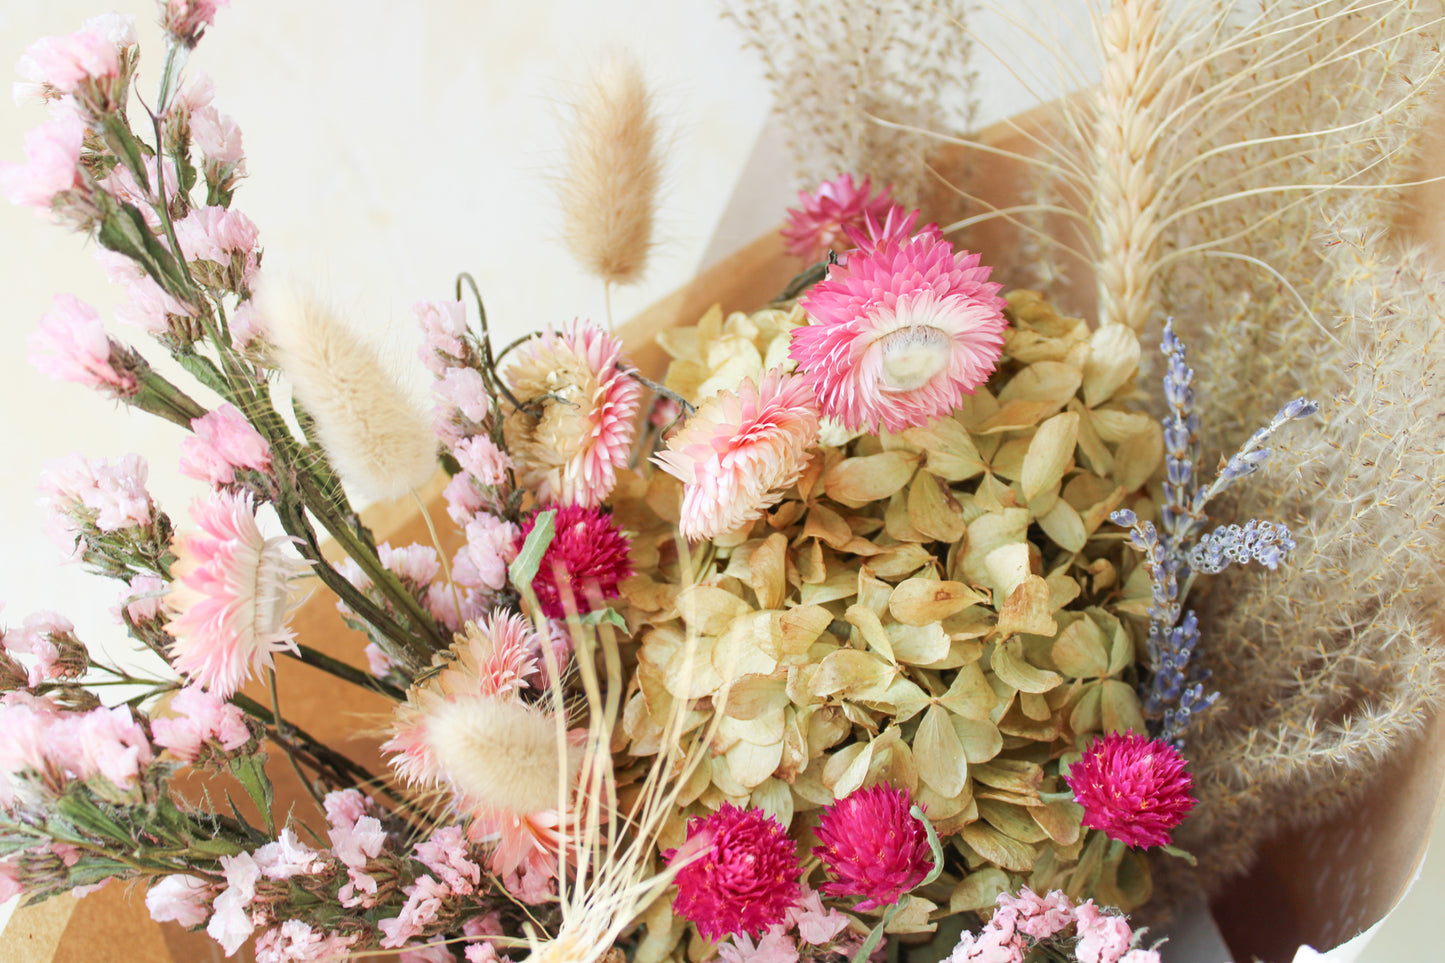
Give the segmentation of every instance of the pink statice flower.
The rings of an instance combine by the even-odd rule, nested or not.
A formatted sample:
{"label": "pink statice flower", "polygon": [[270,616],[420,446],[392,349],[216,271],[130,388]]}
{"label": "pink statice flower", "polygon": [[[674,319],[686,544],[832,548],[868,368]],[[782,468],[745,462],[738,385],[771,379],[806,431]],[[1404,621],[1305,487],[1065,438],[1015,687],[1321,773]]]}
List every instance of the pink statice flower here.
{"label": "pink statice flower", "polygon": [[490,411],[490,402],[481,373],[472,367],[447,368],[434,382],[433,394],[437,401],[434,410],[437,437],[450,448],[454,449],[466,438],[480,434],[482,423]]}
{"label": "pink statice flower", "polygon": [[444,941],[439,941],[418,946],[413,944],[403,949],[398,958],[398,963],[456,963],[456,958]]}
{"label": "pink statice flower", "polygon": [[198,877],[184,874],[175,874],[164,877],[148,890],[145,897],[145,903],[152,919],[159,923],[174,921],[187,928],[194,928],[206,922],[211,913],[211,902],[215,892],[208,882]]}
{"label": "pink statice flower", "polygon": [[816,833],[820,843],[814,850],[834,880],[822,886],[822,892],[832,896],[865,897],[855,908],[864,911],[895,903],[926,877],[933,861],[924,826],[909,812],[912,805],[909,791],[882,784],[856,791],[823,810]]}
{"label": "pink statice flower", "polygon": [[231,856],[221,856],[220,861],[227,886],[213,901],[213,913],[207,925],[207,932],[223,949],[228,957],[232,955],[253,935],[255,925],[248,909],[256,894],[256,885],[261,877],[261,869],[249,852]]}
{"label": "pink statice flower", "polygon": [[286,827],[277,839],[262,846],[253,853],[253,857],[266,878],[274,880],[284,880],[298,875],[309,876],[325,871],[327,861],[323,856],[299,840],[292,828]]}
{"label": "pink statice flower", "polygon": [[116,320],[155,335],[175,334],[171,318],[192,318],[195,312],[174,298],[150,277],[146,276],[133,281],[127,286],[128,300],[114,311]]}
{"label": "pink statice flower", "polygon": [[678,890],[673,911],[694,923],[702,936],[715,940],[731,934],[754,934],[782,922],[800,895],[800,868],[795,845],[782,825],[761,809],[741,809],[725,802],[718,811],[707,817],[690,819],[684,847],[663,854],[670,863],[685,860],[675,879]]}
{"label": "pink statice flower", "polygon": [[0,188],[13,204],[32,207],[43,213],[48,213],[58,195],[81,185],[79,161],[86,125],[73,111],[60,111],[51,120],[26,134],[24,148],[27,160],[22,164],[0,162]]}
{"label": "pink statice flower", "polygon": [[208,163],[212,163],[224,168],[231,168],[237,173],[245,173],[242,131],[230,116],[222,114],[213,107],[205,106],[193,112],[190,118],[190,129],[196,145],[201,151]]}
{"label": "pink statice flower", "polygon": [[486,513],[480,513],[468,521],[465,529],[466,543],[454,559],[452,567],[454,579],[461,585],[492,591],[500,590],[506,583],[507,566],[516,558],[518,530],[516,525],[497,516]]}
{"label": "pink statice flower", "polygon": [[56,295],[52,310],[42,317],[39,328],[28,339],[30,363],[50,377],[106,390],[118,396],[131,396],[139,389],[138,381],[123,355],[110,340],[95,309],[69,294]]}
{"label": "pink statice flower", "polygon": [[760,386],[745,378],[736,393],[721,392],[708,398],[668,440],[666,449],[655,456],[653,461],[683,482],[684,496],[679,527],[685,536],[694,540],[715,537],[732,531],[753,520],[781,499],[784,491],[800,477],[808,461],[808,449],[817,439],[819,424],[812,391],[802,379],[773,369],[764,374]]}
{"label": "pink statice flower", "polygon": [[353,827],[358,819],[367,814],[369,806],[367,799],[358,789],[347,789],[330,792],[323,798],[323,807],[329,824],[332,828],[343,826],[347,828]]}
{"label": "pink statice flower", "polygon": [[255,943],[255,963],[337,963],[350,957],[349,950],[358,939],[357,935],[347,936],[317,930],[301,920],[287,920],[258,936]]}
{"label": "pink statice flower", "polygon": [[507,445],[518,466],[519,484],[536,493],[540,502],[596,507],[602,504],[617,483],[617,469],[625,467],[630,457],[642,395],[641,385],[624,370],[629,366],[621,356],[622,342],[591,322],[576,321],[558,330],[548,329],[518,346],[505,376],[522,406],[509,414],[504,423]]}
{"label": "pink statice flower", "polygon": [[93,101],[97,107],[117,106],[123,86],[120,82],[129,51],[136,43],[133,16],[107,13],[87,20],[77,32],[69,35],[44,37],[29,46],[16,67],[26,81],[57,92]]}
{"label": "pink statice flower", "polygon": [[[620,582],[631,576],[633,570],[629,555],[630,542],[614,522],[610,514],[596,508],[586,508],[576,505],[565,505],[555,510],[553,538],[543,556],[532,586],[543,614],[554,619],[566,618],[569,606],[582,614],[598,607],[603,600],[617,596]],[[518,552],[534,528],[538,513],[534,512],[525,519],[517,537]]]}
{"label": "pink statice flower", "polygon": [[12,630],[0,637],[0,647],[11,654],[30,656],[30,662],[27,673],[27,684],[32,688],[48,680],[80,677],[88,667],[87,651],[76,637],[73,623],[56,612],[42,611],[27,616],[19,629]]}
{"label": "pink statice flower", "polygon": [[1091,899],[1075,907],[1074,918],[1078,940],[1073,950],[1079,963],[1118,963],[1133,943],[1133,932],[1125,916],[1100,911]]}
{"label": "pink statice flower", "polygon": [[992,268],[979,265],[979,254],[957,253],[940,237],[924,233],[900,244],[891,244],[850,257],[845,266],[835,266],[801,303],[812,323],[793,330],[790,352],[817,398],[820,411],[851,429],[902,431],[949,414],[992,373],[1002,353],[1006,324],[999,284],[987,281]]}
{"label": "pink statice flower", "polygon": [[151,727],[155,745],[168,749],[175,758],[185,763],[195,763],[208,743],[214,743],[225,752],[235,751],[251,740],[251,734],[241,710],[218,695],[194,685],[182,689],[173,696],[170,703],[171,716],[158,716],[152,719]]}
{"label": "pink statice flower", "polygon": [[798,963],[800,956],[796,942],[788,936],[782,926],[774,925],[768,929],[756,943],[748,935],[741,933],[735,934],[730,941],[717,946],[717,958],[725,963]]}
{"label": "pink statice flower", "polygon": [[460,896],[471,895],[481,883],[481,866],[470,859],[469,846],[463,829],[459,826],[452,825],[438,828],[430,838],[416,845],[414,849],[415,857],[450,888],[453,894]]}
{"label": "pink statice flower", "polygon": [[20,868],[15,857],[0,860],[0,906],[23,894],[24,889],[20,881]]}
{"label": "pink statice flower", "polygon": [[1026,886],[1015,895],[1005,893],[999,895],[996,902],[999,909],[1014,912],[1019,932],[1037,941],[1046,940],[1060,933],[1074,922],[1074,906],[1064,892],[1055,890],[1041,897]]}
{"label": "pink statice flower", "polygon": [[871,197],[871,181],[866,177],[858,184],[850,174],[845,173],[822,184],[813,193],[799,192],[800,207],[788,209],[786,225],[781,230],[788,252],[809,262],[820,260],[829,250],[845,246],[846,227],[864,227],[865,217],[870,216],[881,222],[885,220],[893,205],[888,188]]}
{"label": "pink statice flower", "polygon": [[228,698],[252,672],[272,665],[275,651],[296,649],[288,619],[294,607],[293,584],[310,566],[289,552],[290,537],[266,538],[260,530],[249,497],[217,493],[192,505],[192,515],[202,533],[177,536],[173,543],[172,588],[166,604],[178,614],[165,628],[176,639],[171,650],[175,667],[195,683]]}
{"label": "pink statice flower", "polygon": [[125,705],[112,708],[99,707],[84,713],[64,716],[62,723],[52,728],[50,735],[53,758],[63,761],[64,766],[81,779],[88,779],[98,775],[117,788],[130,789],[144,771],[154,760],[154,751],[144,729]]}
{"label": "pink statice flower", "polygon": [[194,46],[204,29],[211,25],[219,9],[228,7],[230,0],[160,0],[162,28],[179,42],[188,46]]}
{"label": "pink statice flower", "polygon": [[174,225],[178,241],[183,255],[188,261],[207,260],[219,263],[228,263],[233,254],[248,255],[254,250],[258,239],[257,227],[241,212],[217,206],[196,207],[184,218]]}
{"label": "pink statice flower", "polygon": [[413,313],[423,332],[424,344],[420,351],[420,358],[434,375],[441,377],[450,369],[466,366],[470,352],[464,341],[467,330],[466,309],[460,300],[435,302],[420,300],[413,304]]}
{"label": "pink statice flower", "polygon": [[271,456],[268,442],[233,405],[224,402],[214,410],[191,421],[192,435],[182,441],[179,471],[185,476],[208,482],[217,487],[234,484],[237,469],[265,472],[270,470]]}
{"label": "pink statice flower", "polygon": [[40,480],[41,501],[61,523],[56,534],[62,536],[65,548],[74,549],[76,535],[93,525],[103,533],[150,525],[155,520],[155,509],[146,487],[148,470],[144,459],[134,454],[125,455],[113,465],[104,459],[92,461],[74,453],[46,464]]}
{"label": "pink statice flower", "polygon": [[446,887],[427,874],[418,878],[415,883],[404,890],[408,898],[396,918],[382,920],[379,926],[385,936],[380,945],[384,948],[399,948],[423,932],[426,927],[435,920],[443,903],[451,893]]}
{"label": "pink statice flower", "polygon": [[503,485],[507,479],[507,472],[515,467],[511,458],[486,435],[476,435],[462,440],[453,451],[458,463],[477,485],[494,488]]}
{"label": "pink statice flower", "polygon": [[[126,616],[135,624],[140,624],[160,618],[164,610],[164,596],[169,592],[169,583],[158,576],[144,573],[132,578],[121,593],[121,606]],[[122,621],[119,610],[115,612],[118,622]]]}
{"label": "pink statice flower", "polygon": [[835,909],[823,905],[819,894],[805,886],[800,900],[789,912],[784,929],[795,929],[799,938],[808,945],[822,946],[832,943],[850,924],[849,918]]}
{"label": "pink statice flower", "polygon": [[344,907],[369,906],[374,905],[378,891],[377,879],[368,872],[371,862],[378,857],[387,841],[386,834],[378,819],[369,815],[361,815],[352,822],[334,819],[328,834],[334,856],[347,868],[348,881],[338,892],[338,899]]}
{"label": "pink statice flower", "polygon": [[251,350],[257,345],[266,341],[267,337],[264,321],[253,300],[247,299],[241,303],[232,311],[229,323],[230,335],[233,346],[239,351],[244,352]]}
{"label": "pink statice flower", "polygon": [[464,528],[469,524],[473,517],[479,515],[489,504],[488,500],[475,484],[469,473],[462,472],[453,477],[444,488],[443,495],[447,503],[448,516],[458,525]]}
{"label": "pink statice flower", "polygon": [[372,642],[367,645],[363,651],[368,663],[368,671],[378,678],[382,678],[389,674],[397,663],[376,643]]}
{"label": "pink statice flower", "polygon": [[1084,811],[1082,823],[1130,846],[1151,847],[1168,845],[1173,831],[1195,805],[1191,793],[1193,783],[1182,756],[1170,743],[1131,733],[1113,733],[1094,740],[1084,752],[1082,759],[1072,765],[1065,779]]}

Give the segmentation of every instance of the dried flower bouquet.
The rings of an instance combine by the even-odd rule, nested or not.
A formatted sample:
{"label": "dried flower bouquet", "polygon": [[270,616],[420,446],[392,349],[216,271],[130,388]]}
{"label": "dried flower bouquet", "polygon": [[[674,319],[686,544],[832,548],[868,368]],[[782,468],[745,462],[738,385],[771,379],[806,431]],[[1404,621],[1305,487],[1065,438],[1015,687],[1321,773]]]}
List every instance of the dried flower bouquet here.
{"label": "dried flower bouquet", "polygon": [[[75,298],[60,296],[32,341],[35,364],[190,431],[179,470],[213,489],[177,524],[146,493],[144,463],[65,459],[42,482],[60,538],[76,560],[128,586],[119,620],[169,671],[154,679],[97,660],[61,615],[40,612],[0,637],[0,894],[37,898],[138,879],[153,918],[203,929],[231,955],[252,940],[258,961],[343,959],[381,948],[414,960],[863,960],[885,951],[912,959],[1158,962],[1159,950],[1122,916],[1150,900],[1161,865],[1172,896],[1200,884],[1174,834],[1204,842],[1205,881],[1239,858],[1209,833],[1260,811],[1259,798],[1230,799],[1217,752],[1252,731],[1227,726],[1274,690],[1203,667],[1217,627],[1249,608],[1206,597],[1201,621],[1190,590],[1228,569],[1289,573],[1296,554],[1323,565],[1318,516],[1242,494],[1318,405],[1289,391],[1249,408],[1253,434],[1211,475],[1203,464],[1203,387],[1172,324],[1164,325],[1157,376],[1138,328],[1170,295],[1163,270],[1132,272],[1159,249],[1118,243],[1139,223],[1174,223],[1154,202],[1113,196],[1144,182],[1093,185],[1100,324],[1069,316],[1034,290],[1003,291],[994,270],[868,179],[842,174],[803,194],[783,233],[802,273],[770,304],[662,332],[667,371],[639,371],[607,326],[575,320],[499,348],[490,339],[480,295],[463,274],[453,299],[417,303],[434,407],[412,398],[386,358],[322,303],[265,276],[256,228],[232,203],[245,168],[240,131],[182,71],[219,4],[170,0],[159,7],[169,43],[160,89],[142,124],[131,105],[138,52],[130,23],[112,15],[34,45],[20,65],[30,93],[53,114],[0,176],[9,196],[96,240],[102,264],[131,297],[117,318],[145,331],[195,382],[173,384]],[[580,109],[568,183],[569,247],[607,288],[637,277],[650,241],[658,173],[656,124],[638,72],[621,61],[602,70]],[[392,771],[380,775],[288,721],[275,679],[297,661],[388,700],[392,711],[377,742]],[[290,616],[306,590],[328,593],[367,644],[340,660],[296,637]],[[347,495],[418,499],[433,544],[378,544]],[[1121,3],[1100,20],[1106,46],[1126,34],[1146,67],[1169,31],[1149,3]],[[1099,118],[1148,118],[1171,104],[1112,74],[1100,94]],[[417,495],[441,463],[451,530],[439,531]],[[293,768],[314,805],[290,810],[275,800],[277,764]],[[1349,386],[1320,392],[1337,407],[1390,394]],[[1218,505],[1251,507],[1259,519],[1209,527]]]}

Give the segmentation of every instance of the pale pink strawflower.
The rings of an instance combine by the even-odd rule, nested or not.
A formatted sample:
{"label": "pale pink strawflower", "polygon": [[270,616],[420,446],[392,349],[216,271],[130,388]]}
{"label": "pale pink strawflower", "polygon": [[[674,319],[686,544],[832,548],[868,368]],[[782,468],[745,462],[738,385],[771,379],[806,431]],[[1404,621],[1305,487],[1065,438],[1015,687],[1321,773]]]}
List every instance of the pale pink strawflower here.
{"label": "pale pink strawflower", "polygon": [[556,331],[549,328],[518,347],[505,376],[522,405],[540,405],[540,415],[519,408],[508,415],[504,423],[507,445],[519,467],[519,484],[535,492],[541,502],[598,507],[616,486],[616,470],[628,464],[642,395],[641,385],[623,371],[622,342],[590,322],[576,321]]}
{"label": "pale pink strawflower", "polygon": [[271,464],[269,445],[265,439],[236,408],[228,403],[223,403],[214,410],[191,421],[192,435],[182,441],[179,471],[185,476],[208,482],[216,487],[234,483],[237,469],[268,472]]}
{"label": "pale pink strawflower", "polygon": [[831,248],[841,253],[849,246],[845,232],[848,226],[863,227],[865,216],[870,215],[879,221],[885,220],[893,203],[886,188],[870,198],[871,182],[867,177],[857,184],[850,174],[845,173],[822,184],[813,193],[799,192],[800,207],[788,209],[786,225],[781,229],[787,251],[810,262],[820,260]]}
{"label": "pale pink strawflower", "polygon": [[165,876],[146,892],[145,903],[152,919],[157,923],[172,921],[191,929],[205,923],[210,915],[210,906],[214,891],[210,884],[198,877],[182,874]]}
{"label": "pale pink strawflower", "polygon": [[1131,733],[1113,733],[1094,740],[1064,778],[1084,811],[1082,823],[1130,846],[1151,847],[1168,845],[1172,832],[1193,808],[1192,783],[1181,754],[1170,743]]}
{"label": "pale pink strawflower", "polygon": [[925,828],[910,812],[912,802],[909,791],[882,784],[857,791],[825,808],[815,833],[821,844],[813,849],[834,879],[820,889],[830,896],[865,897],[855,908],[864,911],[895,903],[926,876],[933,862]]}
{"label": "pale pink strawflower", "polygon": [[947,415],[990,376],[1001,356],[1006,325],[999,285],[987,280],[992,268],[979,265],[979,254],[957,253],[937,235],[923,233],[905,242],[851,255],[845,266],[835,266],[801,303],[812,323],[793,330],[790,354],[817,395],[819,410],[851,429],[902,431]]}
{"label": "pale pink strawflower", "polygon": [[527,899],[527,892],[546,896],[549,883],[558,873],[558,854],[565,840],[569,847],[576,847],[580,827],[555,808],[526,813],[517,813],[498,809],[478,812],[467,828],[471,839],[492,845],[488,866],[492,873],[506,880],[514,880],[516,885],[509,884],[508,889],[518,893],[529,902],[540,902],[540,899]]}
{"label": "pale pink strawflower", "polygon": [[52,310],[42,317],[39,329],[28,337],[30,363],[52,378],[109,390],[119,396],[129,396],[139,390],[136,377],[106,334],[98,313],[90,306],[69,294],[56,295]]}
{"label": "pale pink strawflower", "polygon": [[721,392],[708,398],[668,440],[666,449],[654,457],[655,462],[684,483],[680,529],[689,539],[711,538],[734,530],[758,517],[781,499],[784,491],[798,480],[808,461],[808,449],[817,439],[819,424],[812,391],[803,380],[775,369],[765,373],[760,386],[745,378],[736,394]]}
{"label": "pale pink strawflower", "polygon": [[741,809],[725,802],[718,811],[706,817],[690,819],[684,849],[663,854],[671,862],[681,857],[688,860],[674,878],[678,891],[673,911],[694,923],[702,936],[715,940],[731,934],[754,934],[782,922],[801,894],[799,879],[802,870],[794,844],[781,824],[761,809]]}
{"label": "pale pink strawflower", "polygon": [[175,758],[183,762],[192,763],[198,759],[204,746],[213,741],[223,751],[234,751],[250,741],[251,735],[242,710],[215,694],[193,685],[182,689],[170,701],[170,716],[158,716],[152,719],[151,728],[155,744],[170,751]]}
{"label": "pale pink strawflower", "polygon": [[27,133],[24,148],[27,160],[22,164],[0,162],[0,188],[13,204],[33,207],[43,213],[48,212],[59,193],[81,186],[79,158],[87,125],[72,111],[61,111],[49,121]]}
{"label": "pale pink strawflower", "polygon": [[[569,606],[582,614],[600,606],[603,600],[617,596],[620,582],[631,576],[633,570],[629,555],[630,542],[607,513],[597,508],[565,505],[554,510],[554,535],[544,553],[532,586],[542,613],[552,619],[566,618]],[[517,537],[518,551],[534,528],[538,513],[534,511],[525,519]]]}
{"label": "pale pink strawflower", "polygon": [[203,532],[178,536],[173,543],[172,588],[166,602],[178,615],[165,628],[176,639],[171,650],[174,666],[191,680],[227,698],[254,672],[273,665],[274,652],[295,649],[294,634],[286,622],[295,606],[292,586],[310,566],[289,551],[290,537],[266,538],[260,531],[249,497],[216,493],[206,501],[195,502],[191,515]]}

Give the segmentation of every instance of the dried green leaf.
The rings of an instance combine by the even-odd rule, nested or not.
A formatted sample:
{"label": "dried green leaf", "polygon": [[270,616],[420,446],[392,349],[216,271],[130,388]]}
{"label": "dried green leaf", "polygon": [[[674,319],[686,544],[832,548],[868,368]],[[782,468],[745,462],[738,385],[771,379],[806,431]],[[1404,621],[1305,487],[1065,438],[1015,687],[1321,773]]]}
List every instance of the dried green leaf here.
{"label": "dried green leaf", "polygon": [[976,662],[961,666],[946,693],[938,701],[956,716],[974,719],[987,719],[990,712],[998,702],[997,696],[987,681],[982,670]]}
{"label": "dried green leaf", "polygon": [[1032,870],[1037,851],[1034,846],[1012,838],[1000,832],[985,822],[979,821],[964,827],[961,832],[962,839],[976,853],[992,864],[1011,871],[1025,873]]}
{"label": "dried green leaf", "polygon": [[926,713],[911,744],[920,779],[941,796],[950,798],[958,795],[967,783],[968,765],[963,745],[948,712],[940,706],[933,706]]}
{"label": "dried green leaf", "polygon": [[1073,466],[1080,416],[1071,412],[1063,412],[1049,419],[1039,426],[1028,446],[1020,478],[1024,498],[1031,502],[1040,493],[1059,484],[1067,471]]}
{"label": "dried green leaf", "polygon": [[1054,672],[1036,667],[1027,662],[1022,650],[1022,642],[1016,636],[999,643],[992,654],[991,667],[995,674],[1013,688],[1023,692],[1044,693],[1062,684],[1063,678]]}
{"label": "dried green leaf", "polygon": [[911,578],[902,582],[893,589],[888,601],[888,609],[893,618],[906,625],[924,626],[943,621],[970,606],[987,600],[982,595],[960,582],[920,578]]}
{"label": "dried green leaf", "polygon": [[919,532],[936,541],[948,543],[956,542],[964,533],[965,525],[958,503],[948,492],[945,486],[928,472],[921,472],[916,475],[908,489],[908,514],[911,525]]}
{"label": "dried green leaf", "polygon": [[956,884],[950,896],[949,911],[953,914],[990,909],[995,906],[999,895],[1012,892],[1013,887],[1006,873],[995,867],[987,867],[967,875]]}
{"label": "dried green leaf", "polygon": [[1108,324],[1095,329],[1090,339],[1090,354],[1084,366],[1082,384],[1085,403],[1094,408],[1106,401],[1137,372],[1141,353],[1138,337],[1128,325]]}
{"label": "dried green leaf", "polygon": [[1054,664],[1064,675],[1075,678],[1098,678],[1109,674],[1109,641],[1100,627],[1087,616],[1075,619],[1065,627],[1054,642],[1051,653]]}
{"label": "dried green leaf", "polygon": [[872,501],[884,499],[902,488],[910,479],[920,459],[918,455],[902,451],[888,451],[879,454],[845,459],[827,473],[824,479],[824,488],[827,496],[842,504],[857,507]]}

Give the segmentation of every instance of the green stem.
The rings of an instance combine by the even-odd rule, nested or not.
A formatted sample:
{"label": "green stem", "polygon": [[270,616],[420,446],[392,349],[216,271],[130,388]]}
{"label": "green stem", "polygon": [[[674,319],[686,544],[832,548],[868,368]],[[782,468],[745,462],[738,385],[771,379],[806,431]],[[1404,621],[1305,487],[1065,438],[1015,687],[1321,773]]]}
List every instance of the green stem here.
{"label": "green stem", "polygon": [[377,692],[399,702],[406,699],[405,693],[394,686],[354,666],[307,646],[298,643],[299,655],[293,655],[288,651],[282,653],[305,664],[311,665],[340,679],[362,688]]}

